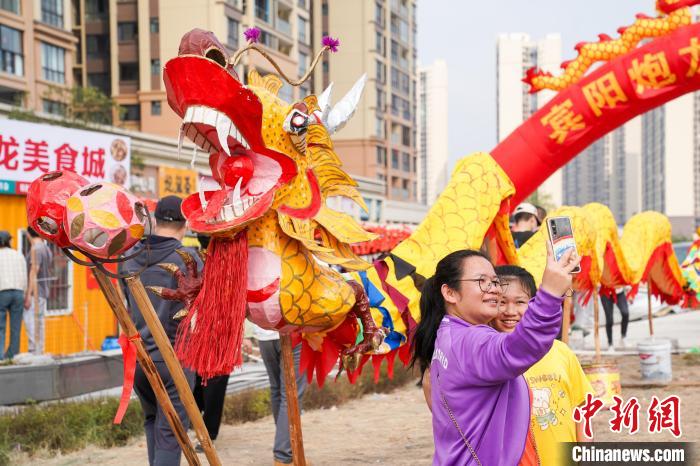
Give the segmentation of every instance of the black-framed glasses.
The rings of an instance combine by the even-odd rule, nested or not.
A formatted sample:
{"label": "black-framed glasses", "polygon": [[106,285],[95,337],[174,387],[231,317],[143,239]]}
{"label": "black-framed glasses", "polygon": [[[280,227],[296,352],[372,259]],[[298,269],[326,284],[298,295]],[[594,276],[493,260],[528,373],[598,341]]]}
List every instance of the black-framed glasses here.
{"label": "black-framed glasses", "polygon": [[504,282],[497,278],[491,278],[484,276],[480,276],[479,278],[473,279],[460,279],[457,281],[464,281],[477,282],[481,291],[485,293],[489,292],[495,287],[499,289],[501,293],[505,292],[509,282]]}

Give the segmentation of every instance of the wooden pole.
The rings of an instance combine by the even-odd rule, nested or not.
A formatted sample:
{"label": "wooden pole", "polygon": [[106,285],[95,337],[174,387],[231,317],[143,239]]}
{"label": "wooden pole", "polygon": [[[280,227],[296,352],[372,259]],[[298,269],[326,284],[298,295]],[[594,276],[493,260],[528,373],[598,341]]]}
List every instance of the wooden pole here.
{"label": "wooden pole", "polygon": [[214,466],[221,466],[221,462],[214,448],[199,409],[193,396],[193,392],[186,379],[181,365],[176,356],[170,341],[157,315],[142,283],[138,277],[130,277],[125,280],[144,319],[161,353],[175,384],[176,388],[209,463]]}
{"label": "wooden pole", "polygon": [[32,299],[33,305],[34,329],[34,354],[38,355],[43,353],[42,342],[40,341],[41,335],[41,329],[39,299],[39,287],[38,280],[39,266],[37,259],[36,247],[30,236],[31,246],[30,252],[31,262],[30,280],[32,284]]}
{"label": "wooden pole", "polygon": [[653,325],[652,303],[652,299],[651,284],[647,283],[648,306],[648,315],[649,333],[652,338],[654,334]]}
{"label": "wooden pole", "polygon": [[[174,408],[153,361],[145,348],[141,339],[135,339],[133,342],[136,347],[138,360],[144,373],[152,386],[154,393],[168,421],[188,463],[192,466],[201,466],[200,462],[185,429]],[[108,277],[102,271],[92,268],[93,273],[107,301],[126,335],[130,337],[138,333],[136,328],[122,301],[120,300],[118,292]]]}
{"label": "wooden pole", "polygon": [[568,345],[569,341],[570,320],[572,312],[573,304],[573,297],[566,296],[564,300],[563,305],[563,310],[562,333],[562,342]]}
{"label": "wooden pole", "polygon": [[296,466],[306,466],[301,425],[299,405],[297,391],[296,376],[294,368],[293,352],[290,334],[280,334],[281,355],[283,362],[283,366],[287,403],[289,430],[292,450],[293,464]]}
{"label": "wooden pole", "polygon": [[595,362],[600,362],[601,356],[601,351],[599,333],[599,311],[600,299],[598,290],[594,289],[593,293],[594,307],[594,332],[595,354]]}

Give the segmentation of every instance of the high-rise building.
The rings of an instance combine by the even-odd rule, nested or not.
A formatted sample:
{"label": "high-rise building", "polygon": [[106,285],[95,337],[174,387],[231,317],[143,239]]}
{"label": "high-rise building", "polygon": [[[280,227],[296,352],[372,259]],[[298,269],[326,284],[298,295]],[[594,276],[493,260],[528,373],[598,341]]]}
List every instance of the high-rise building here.
{"label": "high-rise building", "polygon": [[599,139],[566,165],[563,170],[563,204],[581,206],[591,202],[599,202],[609,207],[619,225],[624,224],[631,216],[640,211],[641,205],[641,185],[640,181],[641,165],[641,118],[637,118]]}
{"label": "high-rise building", "polygon": [[334,138],[335,147],[348,173],[386,181],[386,197],[390,200],[413,202],[417,200],[416,105],[416,8],[414,0],[313,0],[313,18],[314,40],[318,41],[324,34],[340,38],[341,54],[337,57],[326,56],[315,72],[315,89],[317,94],[333,82],[333,103],[343,96],[364,72],[368,78],[364,94],[352,119]]}
{"label": "high-rise building", "polygon": [[417,140],[418,162],[418,201],[424,204],[430,204],[438,197],[449,181],[448,164],[448,77],[447,63],[443,60],[437,60],[431,65],[418,68],[418,136]]}
{"label": "high-rise building", "polygon": [[[162,80],[162,68],[166,61],[176,56],[181,37],[195,27],[214,32],[231,54],[244,44],[242,33],[245,28],[255,26],[261,30],[259,42],[274,59],[288,76],[304,75],[313,51],[310,44],[310,0],[257,0],[253,1],[233,0],[170,0],[166,3],[155,0],[86,0],[78,2],[74,0],[77,15],[74,28],[80,40],[78,58],[75,70],[75,79],[78,84],[98,87],[117,101],[124,110],[122,118],[125,127],[162,135],[173,136],[179,126],[179,120],[168,107]],[[245,56],[239,69],[243,77],[251,66],[264,73],[274,71],[273,67],[259,55],[252,53]],[[280,96],[288,101],[311,88],[311,83],[307,83],[300,92],[287,84],[280,90]]]}
{"label": "high-rise building", "polygon": [[698,206],[696,200],[696,194],[700,188],[698,184],[697,165],[699,140],[697,136],[697,129],[700,124],[700,118],[698,114],[697,95],[689,94],[678,98],[642,116],[642,209],[659,211],[667,215],[671,221],[675,235],[688,236],[692,234],[696,220]]}
{"label": "high-rise building", "polygon": [[[499,35],[497,42],[497,138],[499,142],[505,138],[523,122],[546,103],[555,94],[550,91],[541,91],[535,94],[529,94],[529,87],[521,81],[529,68],[536,67],[542,70],[554,73],[558,72],[561,61],[561,39],[559,34],[549,34],[538,40],[532,40],[528,34],[513,33]],[[555,205],[562,205],[562,178],[561,170],[555,173],[538,188],[538,194],[547,194]]]}
{"label": "high-rise building", "polygon": [[71,1],[67,0],[44,0],[40,2],[27,0],[1,0],[0,5],[0,102],[13,105],[19,105],[27,109],[52,113],[60,111],[62,104],[51,97],[53,88],[66,88],[73,85],[73,76],[71,70],[75,62],[76,40],[71,29],[73,23]]}
{"label": "high-rise building", "polygon": [[[296,77],[305,73],[312,56],[310,16],[310,0],[170,0],[163,2],[150,0],[1,0],[0,9],[0,102],[12,104],[19,103],[24,108],[46,113],[61,114],[65,106],[55,89],[67,90],[75,85],[95,87],[114,99],[121,107],[121,112],[114,111],[114,123],[127,129],[138,130],[148,133],[175,137],[180,121],[168,107],[162,79],[162,68],[166,61],[176,56],[181,36],[194,27],[212,31],[232,54],[243,44],[242,33],[245,27],[255,26],[261,29],[260,42],[287,75]],[[247,54],[238,70],[244,74],[251,65],[264,73],[274,71],[273,67],[258,54]],[[281,97],[290,100],[302,93],[311,93],[312,80],[298,90],[287,84],[280,90]]]}

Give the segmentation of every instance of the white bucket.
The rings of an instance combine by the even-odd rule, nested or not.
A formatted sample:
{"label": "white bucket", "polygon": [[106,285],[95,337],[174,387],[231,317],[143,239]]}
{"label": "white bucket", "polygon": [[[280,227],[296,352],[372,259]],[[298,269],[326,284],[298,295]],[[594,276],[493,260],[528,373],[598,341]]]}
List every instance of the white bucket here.
{"label": "white bucket", "polygon": [[644,380],[659,382],[668,382],[672,380],[671,342],[666,339],[661,339],[651,338],[638,343],[638,351],[640,359],[642,378]]}

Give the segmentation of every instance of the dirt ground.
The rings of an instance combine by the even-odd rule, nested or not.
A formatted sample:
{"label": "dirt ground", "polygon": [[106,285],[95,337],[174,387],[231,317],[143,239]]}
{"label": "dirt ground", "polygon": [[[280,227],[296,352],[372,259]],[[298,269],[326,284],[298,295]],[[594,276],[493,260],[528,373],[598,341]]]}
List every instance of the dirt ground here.
{"label": "dirt ground", "polygon": [[[430,414],[424,402],[421,391],[411,384],[389,395],[370,395],[333,409],[305,412],[302,418],[306,456],[311,465],[365,465],[369,464],[404,465],[431,465],[433,445]],[[647,433],[646,410],[653,395],[664,398],[670,394],[681,396],[682,440],[695,441],[700,438],[700,397],[697,390],[700,385],[700,357],[691,362],[679,356],[673,356],[674,381],[672,386],[635,388],[628,385],[640,385],[638,356],[625,356],[617,359],[621,372],[624,400],[636,395],[640,402],[640,431],[632,437],[611,433],[607,425],[611,412],[602,410],[595,418],[596,441],[673,441],[670,433],[652,434]],[[216,446],[224,465],[271,465],[274,428],[271,416],[258,421],[235,426],[223,425]],[[30,464],[60,466],[95,464],[106,466],[147,464],[145,440],[141,438],[124,447],[107,450],[89,448],[69,455],[47,459],[32,458]],[[206,464],[205,456],[201,455],[202,463]]]}

